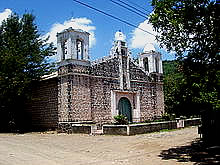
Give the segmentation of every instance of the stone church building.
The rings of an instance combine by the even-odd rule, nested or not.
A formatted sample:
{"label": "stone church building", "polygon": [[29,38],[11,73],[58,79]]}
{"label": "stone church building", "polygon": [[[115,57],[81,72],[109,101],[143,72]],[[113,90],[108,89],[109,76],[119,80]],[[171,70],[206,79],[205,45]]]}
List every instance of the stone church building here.
{"label": "stone church building", "polygon": [[89,55],[89,33],[79,30],[69,28],[57,34],[57,52],[61,59],[59,64],[58,71],[50,75],[43,77],[41,82],[36,87],[33,91],[33,96],[32,100],[28,105],[28,110],[31,120],[32,127],[41,128],[61,128],[67,125],[71,127],[71,123],[82,123],[105,124],[114,122],[114,116],[121,114],[126,115],[130,123],[143,122],[147,120],[160,117],[164,111],[163,87],[162,78],[162,63],[161,54],[156,52],[154,48],[150,49],[145,48],[143,52],[139,54],[138,59],[134,60],[131,55],[126,43],[122,38],[123,34],[118,32],[119,37],[114,43],[109,55],[95,61],[91,61]]}

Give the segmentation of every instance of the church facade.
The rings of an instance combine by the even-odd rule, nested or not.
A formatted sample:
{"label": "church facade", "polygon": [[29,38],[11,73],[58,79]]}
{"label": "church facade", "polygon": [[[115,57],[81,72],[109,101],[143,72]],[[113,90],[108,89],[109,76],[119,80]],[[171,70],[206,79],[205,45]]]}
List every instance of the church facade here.
{"label": "church facade", "polygon": [[119,39],[124,35],[118,31],[119,38],[115,40],[109,56],[104,57],[95,61],[90,61],[89,54],[89,33],[79,30],[69,28],[57,34],[57,51],[61,58],[57,73],[49,76],[45,76],[38,87],[34,90],[33,95],[34,99],[29,105],[28,111],[32,119],[32,125],[36,126],[47,127],[62,128],[71,123],[84,123],[105,124],[114,122],[114,116],[121,114],[125,115],[131,123],[141,122],[160,117],[164,112],[163,88],[162,77],[162,63],[161,54],[152,49],[148,50],[146,47],[136,60],[132,58],[126,43],[123,39]]}

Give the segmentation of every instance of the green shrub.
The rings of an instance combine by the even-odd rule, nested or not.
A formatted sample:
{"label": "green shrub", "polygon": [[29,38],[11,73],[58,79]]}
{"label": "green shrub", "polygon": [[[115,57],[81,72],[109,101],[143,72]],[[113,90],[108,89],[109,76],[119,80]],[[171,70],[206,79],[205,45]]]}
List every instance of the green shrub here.
{"label": "green shrub", "polygon": [[162,119],[165,121],[168,121],[175,120],[176,117],[175,114],[171,114],[165,113],[162,115]]}
{"label": "green shrub", "polygon": [[126,116],[122,115],[116,115],[118,116],[114,116],[114,118],[116,122],[116,124],[122,125],[123,124],[128,124],[128,120]]}

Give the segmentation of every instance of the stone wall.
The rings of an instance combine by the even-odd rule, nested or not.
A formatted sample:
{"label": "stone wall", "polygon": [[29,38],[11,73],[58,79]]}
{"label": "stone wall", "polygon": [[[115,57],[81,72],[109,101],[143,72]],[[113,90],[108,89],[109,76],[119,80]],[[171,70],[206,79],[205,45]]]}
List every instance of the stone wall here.
{"label": "stone wall", "polygon": [[[109,123],[113,122],[113,114],[117,116],[118,110],[118,102],[122,92],[124,97],[126,97],[130,100],[132,107],[132,112],[134,117],[134,121],[139,122],[143,122],[147,120],[156,118],[162,115],[164,108],[162,86],[162,82],[154,82],[148,74],[135,64],[134,64],[130,58],[124,58],[127,62],[120,62],[121,58],[117,56],[99,61],[90,66],[77,65],[76,63],[61,66],[59,69],[58,100],[59,118],[59,122],[89,121],[90,120],[100,124]],[[114,94],[116,100],[112,101],[112,91]],[[124,85],[129,82],[129,85]]]}
{"label": "stone wall", "polygon": [[143,124],[131,125],[129,129],[129,135],[144,134],[144,133],[157,132],[161,130],[168,129],[168,130],[172,129],[176,129],[177,127],[177,125],[175,121],[170,121],[166,122],[162,122],[154,123]]}
{"label": "stone wall", "polygon": [[58,80],[58,116],[59,122],[64,122],[68,121],[69,115],[70,102],[71,101],[67,99],[71,99],[70,90],[68,89],[69,85],[68,76],[63,76],[58,78],[59,82]]}
{"label": "stone wall", "polygon": [[133,80],[146,81],[146,82],[150,81],[150,78],[147,74],[146,76],[146,72],[142,69],[136,65],[135,65],[133,61],[130,60],[129,65],[130,79]]}
{"label": "stone wall", "polygon": [[184,127],[192,126],[195,125],[193,126],[201,125],[201,119],[199,118],[196,118],[192,119],[188,119],[184,120]]}
{"label": "stone wall", "polygon": [[155,115],[156,118],[161,117],[165,110],[164,109],[164,98],[163,87],[163,83],[159,82],[156,84],[156,100],[157,104],[156,107],[157,111]]}
{"label": "stone wall", "polygon": [[145,121],[153,118],[157,110],[156,107],[156,97],[155,99],[156,95],[155,97],[154,90],[152,84],[144,84],[146,85],[141,88],[141,95],[140,99],[141,107],[140,105],[141,109],[141,122],[144,122]]}
{"label": "stone wall", "polygon": [[58,129],[58,133],[79,133],[90,134],[91,132],[91,125],[81,124],[77,124],[70,122],[59,122]]}
{"label": "stone wall", "polygon": [[103,134],[112,135],[128,135],[128,131],[127,133],[128,128],[127,127],[129,126],[125,125],[104,125],[103,128]]}
{"label": "stone wall", "polygon": [[106,60],[101,61],[91,66],[91,68],[90,72],[91,76],[97,76],[106,77],[115,78],[119,78],[119,59],[116,55],[116,57],[110,58]]}
{"label": "stone wall", "polygon": [[70,121],[88,121],[92,120],[91,113],[91,98],[90,81],[90,77],[82,75],[75,75],[71,77],[72,81],[72,90],[71,94],[72,94],[71,106],[70,117]]}
{"label": "stone wall", "polygon": [[55,129],[57,128],[58,120],[58,97],[57,82],[57,78],[51,78],[53,79],[43,80],[36,84],[32,90],[32,96],[31,100],[27,103],[27,108],[26,110],[30,119],[32,129]]}
{"label": "stone wall", "polygon": [[[192,126],[196,126],[202,123],[200,118],[193,118],[195,119],[191,119],[181,120],[186,124],[182,126],[184,127],[178,127],[179,120],[171,121],[158,122],[150,123],[133,124],[129,125],[103,125],[100,130],[102,131],[101,134],[112,135],[133,135],[149,133],[153,132],[157,132],[162,130],[166,130],[182,128]],[[61,133],[79,133],[92,134],[96,134],[95,130],[93,129],[97,127],[93,123],[89,123],[83,122],[85,123],[69,122],[60,122],[58,128],[58,132]]]}
{"label": "stone wall", "polygon": [[91,101],[92,117],[93,121],[94,121],[97,123],[108,123],[112,121],[111,114],[111,88],[114,88],[115,84],[115,81],[110,80],[112,79],[98,78],[91,78]]}
{"label": "stone wall", "polygon": [[140,121],[142,122],[160,117],[164,112],[164,107],[163,88],[163,84],[159,82],[150,82],[136,81],[132,80],[131,83],[131,89],[134,91],[139,91],[140,93],[140,107],[141,117]]}
{"label": "stone wall", "polygon": [[[141,116],[140,121],[142,122],[160,117],[164,112],[164,105],[163,88],[163,84],[159,81],[161,81],[161,77],[160,79],[161,74],[157,74],[152,77],[141,68],[139,67],[131,60],[130,63],[130,69],[131,89],[134,91],[140,91],[140,105],[141,103],[140,110]],[[157,78],[154,77],[156,76]]]}
{"label": "stone wall", "polygon": [[65,66],[62,66],[59,70],[59,83],[58,90],[59,96],[58,100],[59,106],[59,122],[63,122],[82,121],[88,121],[92,120],[91,115],[91,99],[90,92],[91,94],[90,87],[90,77],[88,76],[89,70],[89,68],[85,66],[69,65]]}
{"label": "stone wall", "polygon": [[[174,121],[167,121],[163,122],[147,123],[138,124],[124,125],[103,125],[103,134],[116,135],[131,135],[142,134],[146,133],[157,132],[163,130],[177,129],[178,127],[178,122],[180,122],[176,120]],[[197,118],[193,119],[187,119],[182,121],[186,124],[181,128],[192,126],[196,126],[200,124],[201,123],[201,119],[200,118]]]}

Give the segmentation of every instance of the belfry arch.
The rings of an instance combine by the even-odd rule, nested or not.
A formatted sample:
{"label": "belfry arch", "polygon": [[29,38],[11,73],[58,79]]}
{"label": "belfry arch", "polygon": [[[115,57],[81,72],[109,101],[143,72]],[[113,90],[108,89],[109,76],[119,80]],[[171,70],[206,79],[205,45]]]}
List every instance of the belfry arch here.
{"label": "belfry arch", "polygon": [[60,33],[57,33],[57,52],[60,56],[60,61],[63,63],[65,63],[65,61],[69,61],[69,60],[81,62],[82,64],[82,61],[87,62],[89,61],[89,33],[81,30],[69,28],[70,29],[66,29]]}
{"label": "belfry arch", "polygon": [[78,39],[76,40],[76,44],[77,58],[79,60],[83,60],[84,58],[83,50],[84,48],[84,41],[82,39]]}

